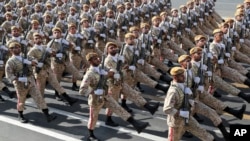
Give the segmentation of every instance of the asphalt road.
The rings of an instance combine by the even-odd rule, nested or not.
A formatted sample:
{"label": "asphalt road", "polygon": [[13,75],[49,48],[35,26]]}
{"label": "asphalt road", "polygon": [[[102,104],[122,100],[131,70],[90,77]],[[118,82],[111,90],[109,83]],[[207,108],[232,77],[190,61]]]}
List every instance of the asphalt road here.
{"label": "asphalt road", "polygon": [[[37,109],[32,99],[27,99],[26,105],[25,116],[31,120],[28,124],[20,124],[17,118],[16,103],[17,99],[8,99],[5,94],[3,94],[6,99],[6,102],[0,104],[0,141],[15,141],[19,140],[32,141],[58,141],[62,140],[67,141],[76,141],[85,140],[88,133],[87,127],[88,113],[87,98],[79,95],[78,93],[70,90],[71,84],[67,82],[70,80],[66,78],[61,84],[66,88],[68,93],[79,100],[74,106],[70,107],[60,102],[56,101],[53,97],[54,91],[48,86],[45,93],[46,101],[52,114],[57,116],[56,120],[50,123],[46,122],[43,115],[39,109]],[[139,135],[132,127],[132,126],[115,115],[113,119],[121,125],[115,128],[106,126],[104,123],[105,119],[105,109],[101,110],[97,127],[95,131],[96,136],[102,140],[115,141],[131,140],[132,141],[161,141],[166,140],[168,133],[168,128],[166,124],[166,116],[162,111],[163,101],[165,97],[163,93],[149,88],[143,85],[145,92],[143,95],[148,101],[153,103],[159,101],[161,106],[154,116],[152,116],[146,111],[137,107],[133,104],[129,103],[129,106],[133,108],[135,120],[136,119],[149,122],[151,126]],[[234,13],[236,4],[242,1],[238,0],[221,0],[217,2],[216,10],[224,17],[232,17]],[[238,123],[241,124],[249,124],[250,118],[250,107],[247,103],[247,111],[244,116],[244,120],[238,120],[234,117],[230,115],[222,113],[221,117],[226,125]],[[202,116],[205,120],[202,126],[215,136],[217,140],[223,140],[221,134],[218,129],[213,126],[212,122]],[[222,100],[232,107],[238,107],[245,103],[242,99],[228,95],[223,94]],[[187,1],[182,0],[173,0],[173,7],[177,7]],[[249,89],[242,85],[236,84],[236,86],[249,93]],[[181,140],[194,141],[199,140],[195,137],[191,139],[183,138]]]}

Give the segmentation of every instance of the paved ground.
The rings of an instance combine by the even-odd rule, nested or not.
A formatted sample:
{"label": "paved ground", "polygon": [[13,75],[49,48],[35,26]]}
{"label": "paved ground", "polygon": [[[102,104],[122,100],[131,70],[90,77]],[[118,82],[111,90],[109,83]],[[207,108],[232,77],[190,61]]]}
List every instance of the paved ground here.
{"label": "paved ground", "polygon": [[[40,110],[37,109],[32,99],[28,99],[26,105],[25,116],[31,120],[28,124],[20,124],[17,119],[16,106],[16,99],[9,99],[5,96],[3,97],[7,99],[5,103],[0,103],[0,141],[14,141],[18,140],[33,141],[58,141],[62,140],[69,141],[74,141],[85,140],[87,133],[88,110],[87,101],[87,97],[79,96],[78,93],[70,90],[66,91],[72,96],[80,100],[72,107],[67,106],[60,102],[56,101],[53,97],[54,91],[48,87],[45,95],[50,111],[53,115],[57,115],[57,120],[50,123],[46,122],[43,115]],[[162,110],[164,95],[163,93],[153,90],[145,86],[142,87],[147,91],[143,96],[149,101],[153,103],[154,102],[161,101],[161,106],[154,116],[152,116],[147,112],[142,109],[137,108],[134,104],[128,104],[133,108],[135,120],[136,119],[149,122],[150,126],[143,133],[139,134],[126,122],[115,116],[113,119],[121,125],[116,128],[105,126],[104,122],[105,120],[105,113],[104,108],[101,112],[96,130],[96,134],[101,140],[116,141],[130,140],[133,141],[161,141],[166,140],[168,132],[166,122],[166,117]],[[234,13],[235,7],[239,0],[220,0],[217,4],[216,10],[224,17],[232,16]],[[222,114],[221,117],[225,120],[223,121],[228,127],[228,124],[238,123],[243,124],[249,124],[250,114],[250,107],[247,103],[247,111],[244,116],[244,119],[240,121],[228,114]],[[225,94],[221,99],[222,100],[232,107],[238,107],[245,103],[242,99]],[[215,136],[217,140],[223,140],[221,134],[217,128],[213,127],[212,123],[204,117],[205,121],[202,126],[205,128]],[[173,7],[177,7],[187,1],[181,0],[173,0]],[[244,85],[235,84],[236,86],[249,93],[250,91]],[[61,84],[66,88],[70,89],[71,85],[67,83],[67,79]],[[183,140],[195,141],[198,140],[197,138],[187,139],[183,137]]]}

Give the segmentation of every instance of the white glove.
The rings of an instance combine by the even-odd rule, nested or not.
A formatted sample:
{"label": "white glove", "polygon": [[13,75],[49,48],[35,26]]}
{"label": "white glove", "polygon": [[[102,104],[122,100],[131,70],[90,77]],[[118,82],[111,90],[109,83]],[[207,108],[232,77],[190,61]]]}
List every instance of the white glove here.
{"label": "white glove", "polygon": [[194,22],[193,25],[196,26],[197,26],[197,22]]}
{"label": "white glove", "polygon": [[133,22],[129,22],[129,25],[132,26],[133,24]]}
{"label": "white glove", "polygon": [[104,34],[100,34],[101,37],[106,38],[106,35]]}
{"label": "white glove", "polygon": [[161,44],[163,42],[161,41],[163,40],[159,39],[158,38],[157,43]]}
{"label": "white glove", "polygon": [[185,118],[189,118],[189,111],[186,111],[180,110],[180,116]]}
{"label": "white glove", "polygon": [[37,65],[37,67],[42,68],[43,67],[43,63],[39,62]]}
{"label": "white glove", "polygon": [[144,59],[140,59],[136,62],[142,65],[144,65]]}
{"label": "white glove", "polygon": [[26,47],[28,44],[29,43],[25,40],[22,40],[21,43],[22,45],[23,43]]}
{"label": "white glove", "polygon": [[114,76],[115,79],[120,79],[120,74],[119,73],[115,73]]}
{"label": "white glove", "polygon": [[125,61],[124,56],[120,55],[118,56],[118,60],[122,61],[124,64]]}
{"label": "white glove", "polygon": [[205,20],[203,18],[199,18],[199,21],[202,22]]}
{"label": "white glove", "polygon": [[145,48],[147,46],[143,43],[141,46],[141,48]]}
{"label": "white glove", "polygon": [[220,44],[220,47],[225,49],[225,45],[224,44]]}
{"label": "white glove", "polygon": [[178,30],[177,35],[180,35],[181,37],[181,31],[180,33]]}
{"label": "white glove", "polygon": [[198,89],[202,94],[204,91],[204,86],[203,85],[199,85],[198,88]]}
{"label": "white glove", "polygon": [[177,27],[173,24],[170,24],[171,29],[172,28],[176,28]]}
{"label": "white glove", "polygon": [[188,100],[190,105],[193,106],[194,106],[195,101],[191,99]]}
{"label": "white glove", "polygon": [[4,62],[3,60],[0,60],[0,64],[1,66],[5,63]]}
{"label": "white glove", "polygon": [[23,82],[27,82],[27,80],[28,82],[27,77],[18,77],[18,81]]}
{"label": "white glove", "polygon": [[232,39],[231,38],[227,38],[227,39],[228,42],[232,42]]}
{"label": "white glove", "polygon": [[205,15],[208,16],[209,15],[206,11]]}
{"label": "white glove", "polygon": [[244,39],[240,39],[240,43],[244,43]]}
{"label": "white glove", "polygon": [[236,51],[236,47],[232,47],[232,51]]}
{"label": "white glove", "polygon": [[0,48],[1,49],[8,51],[8,49],[5,45],[1,45]]}
{"label": "white glove", "polygon": [[51,48],[46,48],[46,51],[50,53],[52,53],[52,52]]}
{"label": "white glove", "polygon": [[56,56],[58,58],[62,58],[63,56],[63,54],[61,53],[57,53]]}
{"label": "white glove", "polygon": [[212,76],[212,72],[211,71],[207,71],[207,74],[210,78]]}
{"label": "white glove", "polygon": [[184,93],[190,95],[192,95],[193,94],[190,88],[188,87],[187,86],[184,90]]}
{"label": "white glove", "polygon": [[99,96],[104,94],[104,90],[102,89],[98,89],[94,91],[94,94]]}
{"label": "white glove", "polygon": [[224,60],[223,59],[219,59],[218,62],[218,64],[224,64]]}
{"label": "white glove", "polygon": [[225,56],[229,58],[230,57],[230,53],[225,53]]}
{"label": "white glove", "polygon": [[136,67],[134,66],[129,66],[129,70],[134,71],[135,71]]}
{"label": "white glove", "polygon": [[168,35],[167,34],[167,39],[170,40],[172,38]]}
{"label": "white glove", "polygon": [[200,83],[200,77],[195,77],[194,80],[195,83],[198,84]]}
{"label": "white glove", "polygon": [[31,61],[27,60],[29,59],[24,59],[24,64],[31,65]]}
{"label": "white glove", "polygon": [[147,14],[144,16],[148,18],[149,16],[149,14]]}
{"label": "white glove", "polygon": [[94,43],[93,40],[88,40],[89,45],[90,44]]}
{"label": "white glove", "polygon": [[124,30],[127,30],[127,26],[122,26],[123,31]]}
{"label": "white glove", "polygon": [[139,56],[139,51],[137,49],[135,52],[135,55]]}
{"label": "white glove", "polygon": [[204,64],[203,64],[201,69],[205,71],[207,70],[207,66]]}
{"label": "white glove", "polygon": [[77,47],[76,46],[74,50],[79,51],[82,49],[78,46]]}
{"label": "white glove", "polygon": [[103,69],[100,71],[101,76],[102,75],[107,75],[109,73]]}
{"label": "white glove", "polygon": [[189,32],[191,31],[190,28],[185,28],[186,31]]}
{"label": "white glove", "polygon": [[109,31],[111,34],[114,33],[114,30],[109,30]]}
{"label": "white glove", "polygon": [[208,54],[207,52],[207,57],[211,59],[213,58],[212,54],[209,52]]}

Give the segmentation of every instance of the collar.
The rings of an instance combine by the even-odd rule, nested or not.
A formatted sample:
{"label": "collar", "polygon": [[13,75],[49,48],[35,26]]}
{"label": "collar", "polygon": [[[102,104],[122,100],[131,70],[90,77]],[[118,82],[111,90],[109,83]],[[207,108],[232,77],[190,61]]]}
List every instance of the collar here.
{"label": "collar", "polygon": [[22,57],[19,55],[17,56],[15,55],[11,56],[20,61],[22,61]]}
{"label": "collar", "polygon": [[43,51],[43,46],[41,45],[34,44],[36,45],[33,46],[41,51]]}
{"label": "collar", "polygon": [[201,61],[197,62],[193,60],[191,60],[191,63],[194,64],[199,68],[200,66],[200,62]]}

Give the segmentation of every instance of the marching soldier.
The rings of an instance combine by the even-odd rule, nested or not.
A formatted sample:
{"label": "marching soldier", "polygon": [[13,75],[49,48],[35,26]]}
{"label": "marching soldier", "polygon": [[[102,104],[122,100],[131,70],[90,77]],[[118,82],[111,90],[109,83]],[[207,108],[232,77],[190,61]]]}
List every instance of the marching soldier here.
{"label": "marching soldier", "polygon": [[214,137],[204,129],[200,127],[199,123],[191,116],[189,111],[182,109],[182,105],[186,99],[184,99],[184,98],[189,95],[183,92],[185,92],[185,88],[184,84],[185,80],[184,69],[183,69],[179,67],[175,67],[171,69],[170,73],[173,77],[173,80],[169,89],[166,96],[163,108],[163,112],[167,114],[168,115],[167,119],[167,123],[169,127],[168,137],[169,141],[179,141],[186,130],[187,131],[188,131],[199,138],[199,139],[209,141],[213,141]]}
{"label": "marching soldier", "polygon": [[10,51],[12,55],[10,59],[7,61],[5,70],[6,76],[9,80],[14,85],[17,95],[18,100],[17,104],[17,108],[20,122],[24,123],[28,123],[28,119],[24,117],[23,113],[27,93],[28,94],[30,94],[36,103],[39,109],[43,109],[42,110],[48,122],[50,122],[56,118],[56,116],[50,115],[46,104],[35,83],[35,79],[32,75],[31,66],[35,66],[36,64],[35,60],[30,61],[22,56],[20,55],[21,51],[21,45],[17,42],[12,42],[9,46]]}
{"label": "marching soldier", "polygon": [[55,89],[69,105],[73,105],[76,101],[76,100],[69,97],[66,92],[64,88],[61,86],[60,85],[56,77],[51,68],[51,63],[49,57],[51,56],[55,56],[55,52],[52,52],[50,48],[46,48],[46,46],[42,45],[42,37],[43,37],[39,32],[38,34],[37,32],[33,34],[33,40],[34,44],[33,46],[28,53],[28,56],[32,58],[37,60],[38,62],[37,66],[34,67],[33,71],[36,81],[37,86],[41,93],[42,97],[44,97],[44,92],[46,84],[46,81]]}
{"label": "marching soldier", "polygon": [[[88,99],[89,111],[89,116],[88,127],[89,133],[88,140],[98,140],[95,136],[93,132],[95,128],[96,122],[98,118],[99,112],[104,105],[109,108],[115,113],[120,116],[123,120],[128,121],[137,131],[139,133],[148,126],[148,123],[142,122],[140,122],[136,120],[125,110],[114,100],[112,96],[106,94],[104,88],[98,85],[104,81],[104,86],[107,83],[103,80],[107,78],[104,77],[113,77],[114,73],[109,71],[110,72],[106,72],[103,68],[99,67],[100,61],[97,54],[95,53],[90,53],[86,55],[86,60],[88,60],[91,66],[90,67],[84,76],[84,77],[80,86],[80,88],[79,93],[86,96],[89,95]],[[104,76],[102,80],[101,77]]]}

